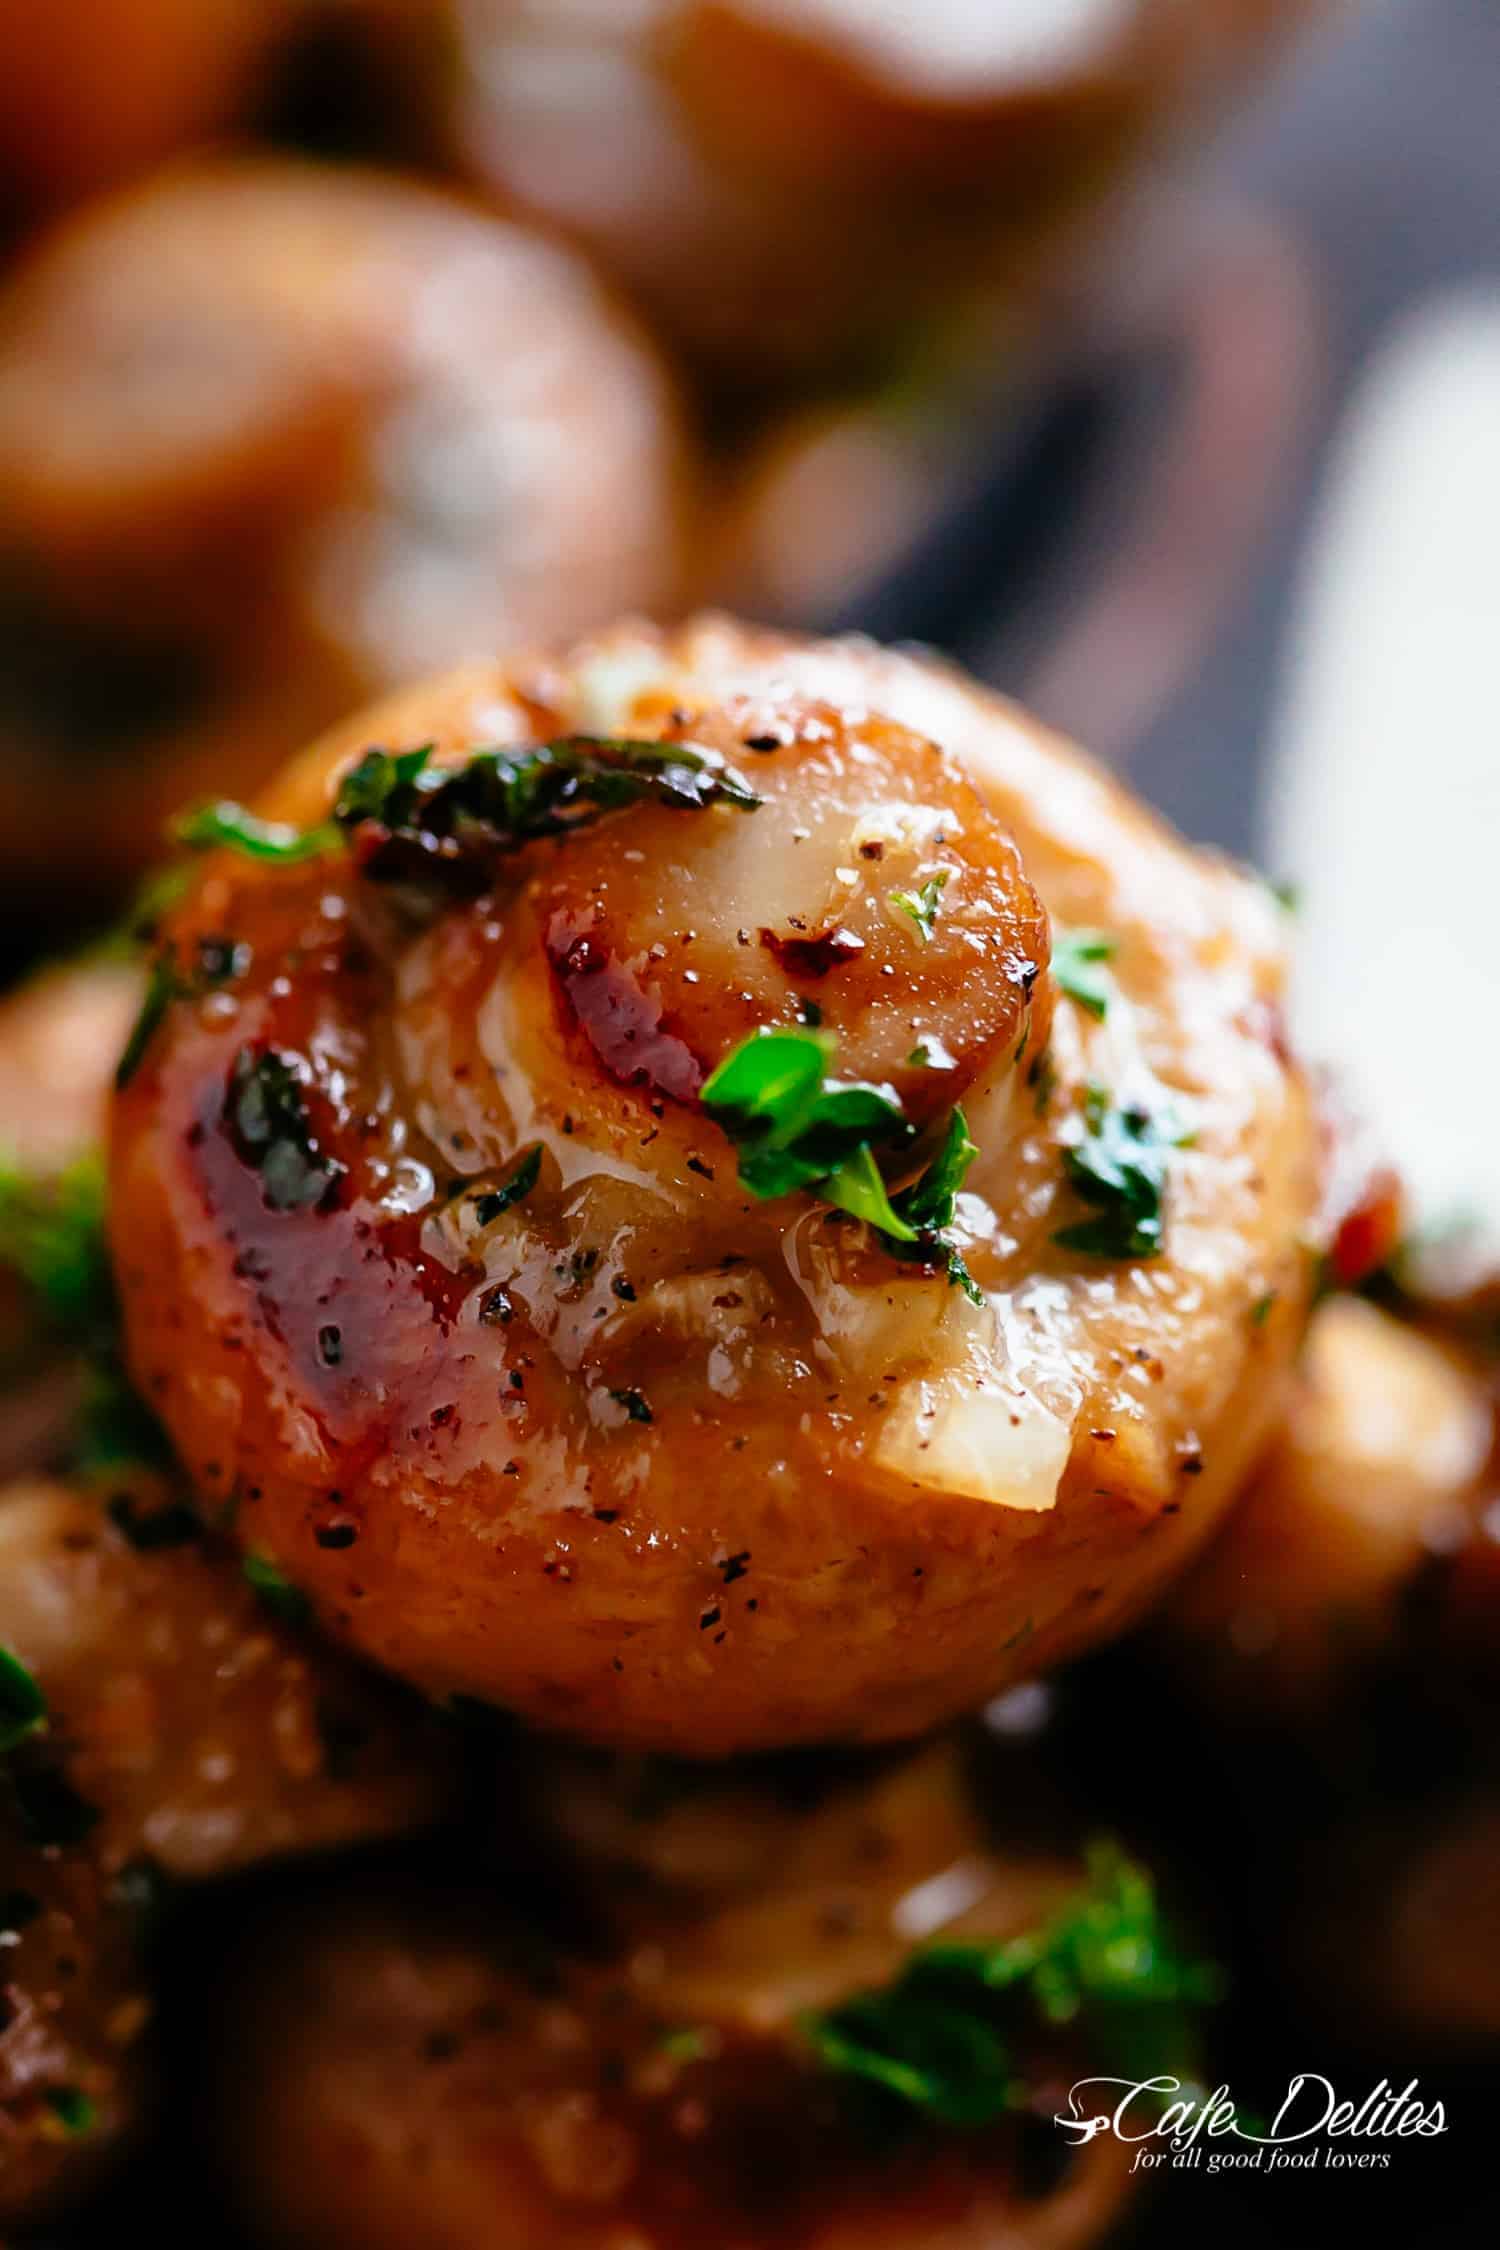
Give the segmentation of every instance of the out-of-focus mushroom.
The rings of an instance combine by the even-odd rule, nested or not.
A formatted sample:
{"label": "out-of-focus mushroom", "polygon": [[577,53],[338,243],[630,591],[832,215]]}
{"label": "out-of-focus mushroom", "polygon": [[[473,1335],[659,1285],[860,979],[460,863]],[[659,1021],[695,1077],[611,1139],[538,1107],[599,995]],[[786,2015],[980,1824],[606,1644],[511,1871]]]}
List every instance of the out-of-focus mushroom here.
{"label": "out-of-focus mushroom", "polygon": [[680,581],[693,475],[672,389],[659,358],[578,256],[531,231],[399,178],[270,158],[231,157],[184,166],[78,215],[35,246],[0,295],[0,481],[7,495],[0,549],[0,831],[13,840],[0,860],[15,883],[80,889],[117,879],[159,854],[167,817],[192,795],[257,783],[297,741],[363,696],[506,641],[580,628],[630,606],[670,605]]}

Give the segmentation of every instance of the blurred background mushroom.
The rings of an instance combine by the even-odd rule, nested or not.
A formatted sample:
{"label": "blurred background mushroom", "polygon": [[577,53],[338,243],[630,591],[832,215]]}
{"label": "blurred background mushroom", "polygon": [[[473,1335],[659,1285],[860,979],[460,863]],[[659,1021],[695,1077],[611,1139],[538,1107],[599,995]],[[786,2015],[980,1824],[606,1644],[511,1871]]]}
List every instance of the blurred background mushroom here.
{"label": "blurred background mushroom", "polygon": [[495,647],[550,636],[630,607],[673,602],[686,566],[691,460],[671,382],[650,345],[581,260],[529,230],[397,177],[250,155],[188,163],[77,214],[25,256],[0,299],[0,630],[5,648],[0,793],[10,878],[102,886],[137,872],[158,852],[170,812],[206,791],[253,788],[293,742],[377,688]]}

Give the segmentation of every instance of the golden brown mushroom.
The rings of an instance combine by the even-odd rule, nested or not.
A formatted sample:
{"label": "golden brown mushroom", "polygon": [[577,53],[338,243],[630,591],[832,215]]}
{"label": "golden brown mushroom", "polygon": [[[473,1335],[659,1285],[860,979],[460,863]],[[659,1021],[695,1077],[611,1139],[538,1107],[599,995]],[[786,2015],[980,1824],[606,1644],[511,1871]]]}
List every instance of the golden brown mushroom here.
{"label": "golden brown mushroom", "polygon": [[[428,770],[365,761],[340,830],[291,866],[220,853],[164,926],[167,955],[190,997],[168,1002],[116,1107],[114,1237],[133,1371],[212,1504],[237,1497],[234,1536],[307,1593],[325,1630],[431,1692],[473,1694],[594,1739],[705,1754],[816,1739],[911,1735],[1117,1630],[1151,1599],[1217,1519],[1274,1420],[1306,1299],[1321,1155],[1305,1091],[1280,1039],[1281,917],[1251,881],[1191,851],[1082,759],[952,672],[860,644],[795,644],[708,620],[667,638],[636,628],[417,689],[329,736],[267,798],[273,848],[326,813],[366,747],[435,748]],[[191,974],[207,932],[238,947],[236,974],[206,989]],[[765,1115],[709,1077],[744,1042]],[[832,1069],[867,1089],[809,1113],[814,1083]],[[564,832],[525,840],[552,802]]]}
{"label": "golden brown mushroom", "polygon": [[683,356],[708,372],[721,392],[754,400],[785,382],[861,377],[934,350],[933,330],[960,306],[998,299],[1002,336],[1060,233],[1092,207],[1161,120],[1240,70],[1296,11],[1261,0],[1180,9],[1167,0],[1000,0],[985,8],[948,0],[917,9],[898,0],[672,0],[557,6],[554,0],[450,0],[459,66],[457,136],[472,168],[507,198],[563,227],[630,286]]}
{"label": "golden brown mushroom", "polygon": [[[1405,1607],[1422,1576],[1442,1570],[1462,1587],[1478,1582],[1485,1539],[1478,1522],[1493,1437],[1492,1406],[1473,1368],[1433,1337],[1358,1297],[1335,1294],[1319,1307],[1306,1340],[1285,1425],[1222,1531],[1167,1604],[1152,1631],[1203,1692],[1215,1693],[1259,1719],[1325,1711],[1383,1659],[1399,1651]],[[1500,1611],[1491,1592],[1490,1619]]]}
{"label": "golden brown mushroom", "polygon": [[140,2071],[135,2050],[151,2013],[137,1946],[142,1906],[167,1882],[219,1876],[270,1860],[401,1834],[431,1822],[453,1797],[457,1771],[449,1731],[387,1684],[362,1674],[297,1631],[286,1590],[263,1574],[252,1584],[232,1554],[213,1550],[173,1484],[137,1470],[100,1489],[33,1480],[0,1491],[0,1651],[11,1714],[18,1676],[40,1694],[43,1723],[0,1760],[0,1986],[0,2217],[15,2222],[84,2187],[133,2122]]}
{"label": "golden brown mushroom", "polygon": [[[1125,2204],[1130,2152],[1109,2135],[1076,2148],[1052,2120],[1073,2080],[1104,2064],[1087,2012],[1065,2028],[1039,2026],[1021,2005],[1006,2033],[1016,2106],[962,2126],[820,2064],[807,2016],[892,1987],[923,1944],[990,1945],[1045,1926],[1081,1879],[1065,1858],[989,1845],[948,1753],[937,1750],[881,1779],[827,1791],[796,1817],[738,1787],[729,1826],[753,1861],[758,1816],[784,1848],[756,1891],[623,1886],[616,1873],[584,1880],[586,1945],[545,1930],[502,1899],[439,1881],[373,1882],[276,1913],[237,1955],[230,1991],[208,2026],[213,2065],[209,2131],[236,2205],[267,2244],[372,2250],[614,2250],[627,2242],[664,2250],[851,2250],[858,2243],[894,2250],[1069,2250],[1097,2239]],[[971,2024],[941,2059],[973,2093],[984,2033]],[[1184,2064],[1165,2022],[1152,2046],[1166,2070]],[[718,1784],[698,1782],[711,1808]]]}

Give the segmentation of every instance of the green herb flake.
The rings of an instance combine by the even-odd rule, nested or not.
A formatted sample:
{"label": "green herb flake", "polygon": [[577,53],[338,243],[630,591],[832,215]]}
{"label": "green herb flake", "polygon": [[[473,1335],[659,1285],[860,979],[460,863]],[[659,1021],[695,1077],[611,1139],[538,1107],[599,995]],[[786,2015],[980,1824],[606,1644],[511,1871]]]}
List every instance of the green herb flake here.
{"label": "green herb flake", "polygon": [[105,1229],[105,1178],[102,1160],[92,1153],[73,1162],[53,1178],[28,1172],[13,1164],[0,1162],[0,1265],[15,1275],[57,1323],[73,1330],[95,1330],[110,1321],[113,1298]]}
{"label": "green herb flake", "polygon": [[900,2102],[951,2128],[989,2125],[1019,2103],[1008,2043],[977,2013],[910,1970],[900,1984],[884,1993],[859,1996],[833,2011],[803,2020],[803,2034],[823,2069],[875,2085]]}
{"label": "green herb flake", "polygon": [[945,1238],[956,1217],[957,1198],[968,1170],[980,1151],[969,1136],[964,1111],[956,1107],[949,1117],[944,1138],[934,1158],[917,1181],[895,1198],[896,1211],[913,1236],[913,1247],[904,1252],[893,1247],[893,1254],[935,1265],[977,1306],[985,1301],[958,1248]]}
{"label": "green herb flake", "polygon": [[1064,993],[1098,1020],[1106,1019],[1111,995],[1110,979],[1101,973],[1099,965],[1111,961],[1117,950],[1117,941],[1107,934],[1092,929],[1058,933],[1054,938],[1051,965],[1055,982]]}
{"label": "green herb flake", "polygon": [[242,1560],[243,1575],[267,1611],[283,1623],[294,1626],[305,1624],[311,1616],[311,1605],[307,1595],[284,1576],[277,1566],[261,1556],[249,1555]]}
{"label": "green herb flake", "polygon": [[330,821],[305,829],[263,819],[233,800],[218,800],[202,805],[178,821],[175,830],[176,840],[193,850],[229,848],[255,860],[282,865],[297,864],[326,854],[338,848],[343,839],[339,827]]}
{"label": "green herb flake", "polygon": [[763,1027],[738,1046],[718,1066],[702,1088],[703,1105],[734,1139],[748,1138],[756,1127],[777,1128],[800,1124],[805,1108],[822,1086],[826,1062],[832,1052],[832,1041],[804,1030]]}
{"label": "green herb flake", "polygon": [[757,810],[761,800],[717,751],[674,741],[576,737],[532,745],[476,752],[456,768],[430,765],[428,751],[401,754],[373,751],[346,777],[335,804],[334,821],[354,842],[362,875],[373,881],[407,881],[477,892],[490,880],[494,858],[541,838],[561,836],[615,808],[648,800],[682,812],[722,805],[746,812]]}
{"label": "green herb flake", "polygon": [[924,944],[932,942],[943,892],[949,879],[949,870],[943,868],[931,877],[917,890],[895,890],[890,895],[890,903],[914,924]]}
{"label": "green herb flake", "polygon": [[72,2086],[61,2086],[48,2089],[44,2097],[48,2108],[61,2124],[70,2138],[82,2137],[94,2129],[98,2122],[97,2108],[92,2098],[79,2088]]}
{"label": "green herb flake", "polygon": [[105,1174],[101,1158],[91,1152],[52,1177],[0,1162],[0,1268],[14,1276],[32,1297],[36,1311],[85,1363],[85,1395],[73,1425],[70,1466],[79,1472],[116,1471],[126,1462],[168,1467],[171,1457],[158,1423],[127,1382],[120,1361],[119,1316],[107,1243]]}
{"label": "green herb flake", "polygon": [[981,1298],[957,1249],[942,1238],[953,1219],[957,1189],[976,1152],[959,1111],[952,1112],[939,1153],[914,1184],[893,1197],[881,1173],[875,1151],[908,1149],[917,1136],[890,1087],[841,1082],[826,1075],[834,1050],[830,1036],[796,1028],[761,1027],[723,1059],[701,1090],[702,1105],[738,1148],[739,1183],[760,1200],[804,1190],[871,1226],[892,1255],[939,1267],[977,1301]]}
{"label": "green herb flake", "polygon": [[223,1118],[240,1159],[260,1174],[264,1199],[273,1210],[284,1211],[329,1207],[346,1169],[340,1161],[321,1150],[312,1129],[302,1084],[293,1060],[274,1049],[256,1050],[246,1046],[238,1052],[231,1070]]}
{"label": "green herb flake", "polygon": [[436,745],[429,743],[400,754],[377,749],[368,750],[342,780],[335,803],[334,820],[341,833],[365,819],[389,825],[393,816],[415,799],[418,782],[435,754]]}
{"label": "green herb flake", "polygon": [[141,1007],[116,1067],[114,1083],[117,1091],[125,1088],[135,1076],[154,1035],[172,1002],[188,995],[189,988],[180,977],[171,953],[163,953],[152,963]]}
{"label": "green herb flake", "polygon": [[653,1412],[643,1394],[638,1389],[612,1389],[608,1394],[613,1402],[622,1407],[631,1422],[648,1425],[654,1421]]}
{"label": "green herb flake", "polygon": [[192,975],[184,976],[170,947],[158,954],[151,966],[142,1005],[115,1070],[115,1090],[125,1089],[134,1077],[155,1034],[172,1003],[197,996],[245,973],[251,959],[250,947],[225,935],[205,935],[198,940],[196,964]]}
{"label": "green herb flake", "polygon": [[8,1753],[47,1725],[47,1707],[45,1697],[33,1676],[14,1654],[0,1645],[0,1754]]}
{"label": "green herb flake", "polygon": [[949,1118],[942,1143],[933,1159],[918,1180],[897,1198],[897,1208],[917,1233],[937,1233],[954,1223],[956,1200],[968,1171],[980,1151],[969,1136],[964,1111],[955,1107]]}
{"label": "green herb flake", "polygon": [[493,858],[539,838],[561,835],[611,809],[648,799],[682,811],[720,804],[751,812],[761,803],[744,779],[716,750],[673,741],[573,736],[544,743],[475,751],[459,766],[435,764],[433,743],[399,753],[373,747],[343,776],[330,819],[303,830],[265,819],[226,799],[202,806],[178,825],[178,840],[196,849],[229,848],[262,862],[289,866],[323,856],[347,840],[355,844],[361,874],[372,881],[411,882],[473,892],[486,886]]}
{"label": "green herb flake", "polygon": [[1104,1089],[1091,1085],[1085,1095],[1082,1136],[1064,1150],[1064,1167],[1073,1188],[1098,1215],[1055,1232],[1053,1239],[1063,1248],[1115,1261],[1155,1257],[1162,1248],[1168,1153],[1183,1142],[1181,1134],[1140,1106],[1114,1104]]}
{"label": "green herb flake", "polygon": [[695,2025],[667,2028],[659,2036],[656,2043],[658,2051],[669,2059],[681,2063],[690,2063],[704,2059],[714,2052],[714,2041],[711,2033]]}
{"label": "green herb flake", "polygon": [[510,1172],[497,1188],[473,1196],[473,1209],[479,1225],[488,1226],[531,1193],[539,1177],[542,1149],[540,1143],[519,1159]]}
{"label": "green herb flake", "polygon": [[896,1243],[909,1246],[917,1241],[916,1230],[904,1220],[889,1194],[869,1144],[861,1142],[853,1155],[816,1181],[817,1191],[822,1200],[873,1227],[878,1233]]}
{"label": "green herb flake", "polygon": [[1272,1290],[1266,1292],[1256,1300],[1251,1309],[1251,1324],[1258,1328],[1266,1324],[1277,1300],[1277,1292]]}
{"label": "green herb flake", "polygon": [[996,1945],[934,1943],[912,1954],[894,1983],[802,2019],[802,2034],[825,2069],[869,2084],[944,2125],[980,2127],[1031,2099],[1021,2060],[1055,2026],[1086,2019],[1098,2064],[1152,2073],[1193,2048],[1190,2010],[1221,1997],[1218,1971],[1183,1956],[1158,1907],[1151,1877],[1112,1843],[1100,1842],[1088,1854],[1088,1880],[1044,1926]]}

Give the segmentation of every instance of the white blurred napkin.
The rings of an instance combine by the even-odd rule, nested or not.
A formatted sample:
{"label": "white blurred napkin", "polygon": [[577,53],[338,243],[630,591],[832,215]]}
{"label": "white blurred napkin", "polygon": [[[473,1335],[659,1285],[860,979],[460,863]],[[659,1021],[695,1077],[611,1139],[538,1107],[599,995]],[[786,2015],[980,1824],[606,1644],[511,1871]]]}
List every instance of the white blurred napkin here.
{"label": "white blurred napkin", "polygon": [[1409,1183],[1419,1231],[1473,1224],[1473,1248],[1489,1271],[1500,1269],[1500,294],[1472,290],[1425,306],[1393,332],[1356,390],[1314,517],[1270,747],[1260,858],[1299,892],[1298,966],[1292,1017],[1304,1051],[1332,1062]]}

